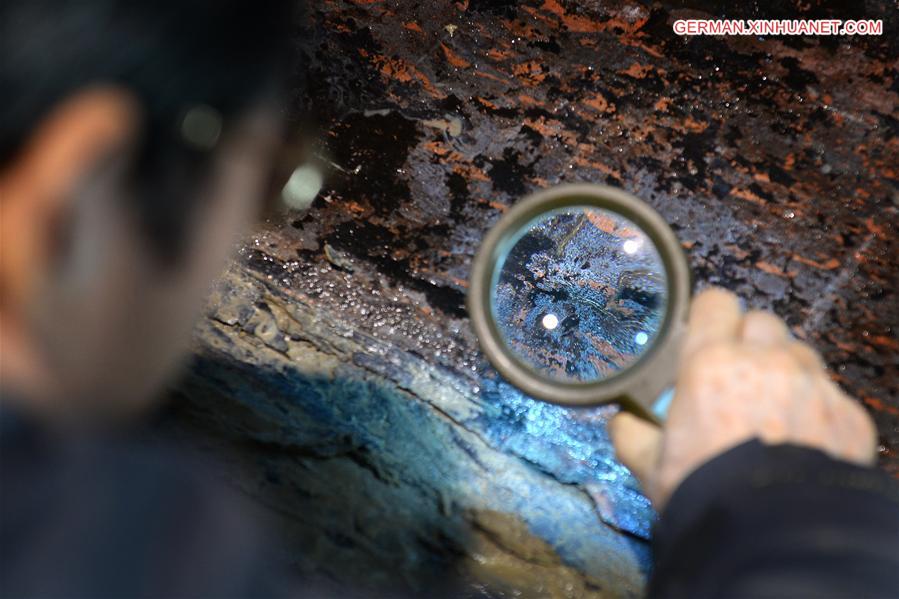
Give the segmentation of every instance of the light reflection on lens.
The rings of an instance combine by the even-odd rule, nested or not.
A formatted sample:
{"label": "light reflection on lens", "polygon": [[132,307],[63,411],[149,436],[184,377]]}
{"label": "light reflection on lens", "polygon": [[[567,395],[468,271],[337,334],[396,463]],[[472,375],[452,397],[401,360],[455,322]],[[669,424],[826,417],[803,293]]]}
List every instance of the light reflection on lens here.
{"label": "light reflection on lens", "polygon": [[552,330],[556,328],[559,322],[557,316],[553,314],[548,314],[543,317],[542,322],[543,326],[548,330]]}
{"label": "light reflection on lens", "polygon": [[667,283],[664,265],[654,244],[636,224],[618,214],[594,208],[573,207],[547,213],[528,225],[498,265],[491,296],[493,317],[506,344],[518,359],[549,379],[565,382],[595,382],[606,378],[635,363],[652,345],[662,325],[667,303]]}
{"label": "light reflection on lens", "polygon": [[628,254],[635,254],[639,249],[641,245],[637,240],[633,239],[627,239],[622,245],[623,251]]}

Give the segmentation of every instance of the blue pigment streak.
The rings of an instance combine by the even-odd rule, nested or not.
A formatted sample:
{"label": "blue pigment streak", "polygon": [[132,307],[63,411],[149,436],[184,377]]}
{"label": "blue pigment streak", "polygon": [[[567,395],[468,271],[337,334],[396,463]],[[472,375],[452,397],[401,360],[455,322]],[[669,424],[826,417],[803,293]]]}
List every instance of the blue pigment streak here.
{"label": "blue pigment streak", "polygon": [[612,414],[612,408],[579,409],[562,407],[532,399],[498,377],[491,371],[485,372],[481,380],[481,398],[497,411],[481,417],[479,425],[483,427],[490,442],[503,452],[519,456],[546,474],[566,484],[578,485],[602,495],[602,516],[605,521],[637,537],[648,539],[655,514],[630,472],[615,459],[613,449],[605,427],[605,416]]}

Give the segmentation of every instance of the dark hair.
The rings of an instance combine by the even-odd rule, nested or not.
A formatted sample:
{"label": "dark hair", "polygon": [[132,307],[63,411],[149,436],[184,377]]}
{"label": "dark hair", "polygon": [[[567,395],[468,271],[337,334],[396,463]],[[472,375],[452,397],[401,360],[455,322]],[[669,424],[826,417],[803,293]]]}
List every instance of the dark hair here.
{"label": "dark hair", "polygon": [[218,111],[227,125],[228,119],[279,88],[290,60],[289,41],[296,23],[295,2],[280,0],[10,0],[0,3],[0,86],[3,96],[0,112],[0,167],[8,162],[54,105],[76,90],[94,84],[120,84],[138,97],[145,118],[133,173],[139,213],[146,233],[162,258],[172,260],[180,253],[194,182],[199,180],[207,154],[186,144],[179,134],[179,121],[192,106],[207,105]]}

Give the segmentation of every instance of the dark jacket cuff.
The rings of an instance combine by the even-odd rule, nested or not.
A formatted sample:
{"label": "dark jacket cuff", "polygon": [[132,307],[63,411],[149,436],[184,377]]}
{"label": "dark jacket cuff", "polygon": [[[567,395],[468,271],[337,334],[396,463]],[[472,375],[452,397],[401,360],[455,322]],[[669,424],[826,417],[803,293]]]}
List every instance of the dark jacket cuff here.
{"label": "dark jacket cuff", "polygon": [[828,575],[819,576],[819,581],[805,580],[808,568],[868,571],[863,585],[841,589],[884,591],[887,584],[899,595],[899,484],[881,472],[832,459],[820,451],[789,445],[770,446],[751,440],[710,461],[686,478],[670,499],[654,531],[654,570],[650,585],[650,596],[741,596],[741,588],[749,594],[762,595],[770,582],[774,593],[796,583],[798,589],[812,589],[827,583]]}

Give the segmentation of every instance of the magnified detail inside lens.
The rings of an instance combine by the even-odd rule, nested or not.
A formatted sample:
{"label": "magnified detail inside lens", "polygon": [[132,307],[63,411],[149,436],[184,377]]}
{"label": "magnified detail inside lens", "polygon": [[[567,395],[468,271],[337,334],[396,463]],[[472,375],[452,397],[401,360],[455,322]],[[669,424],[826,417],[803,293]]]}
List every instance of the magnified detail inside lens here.
{"label": "magnified detail inside lens", "polygon": [[562,382],[596,382],[632,365],[652,346],[662,325],[667,303],[666,271],[658,251],[652,241],[635,223],[613,212],[589,207],[571,207],[547,213],[527,225],[498,264],[491,296],[493,317],[507,346],[517,358],[547,378]]}

